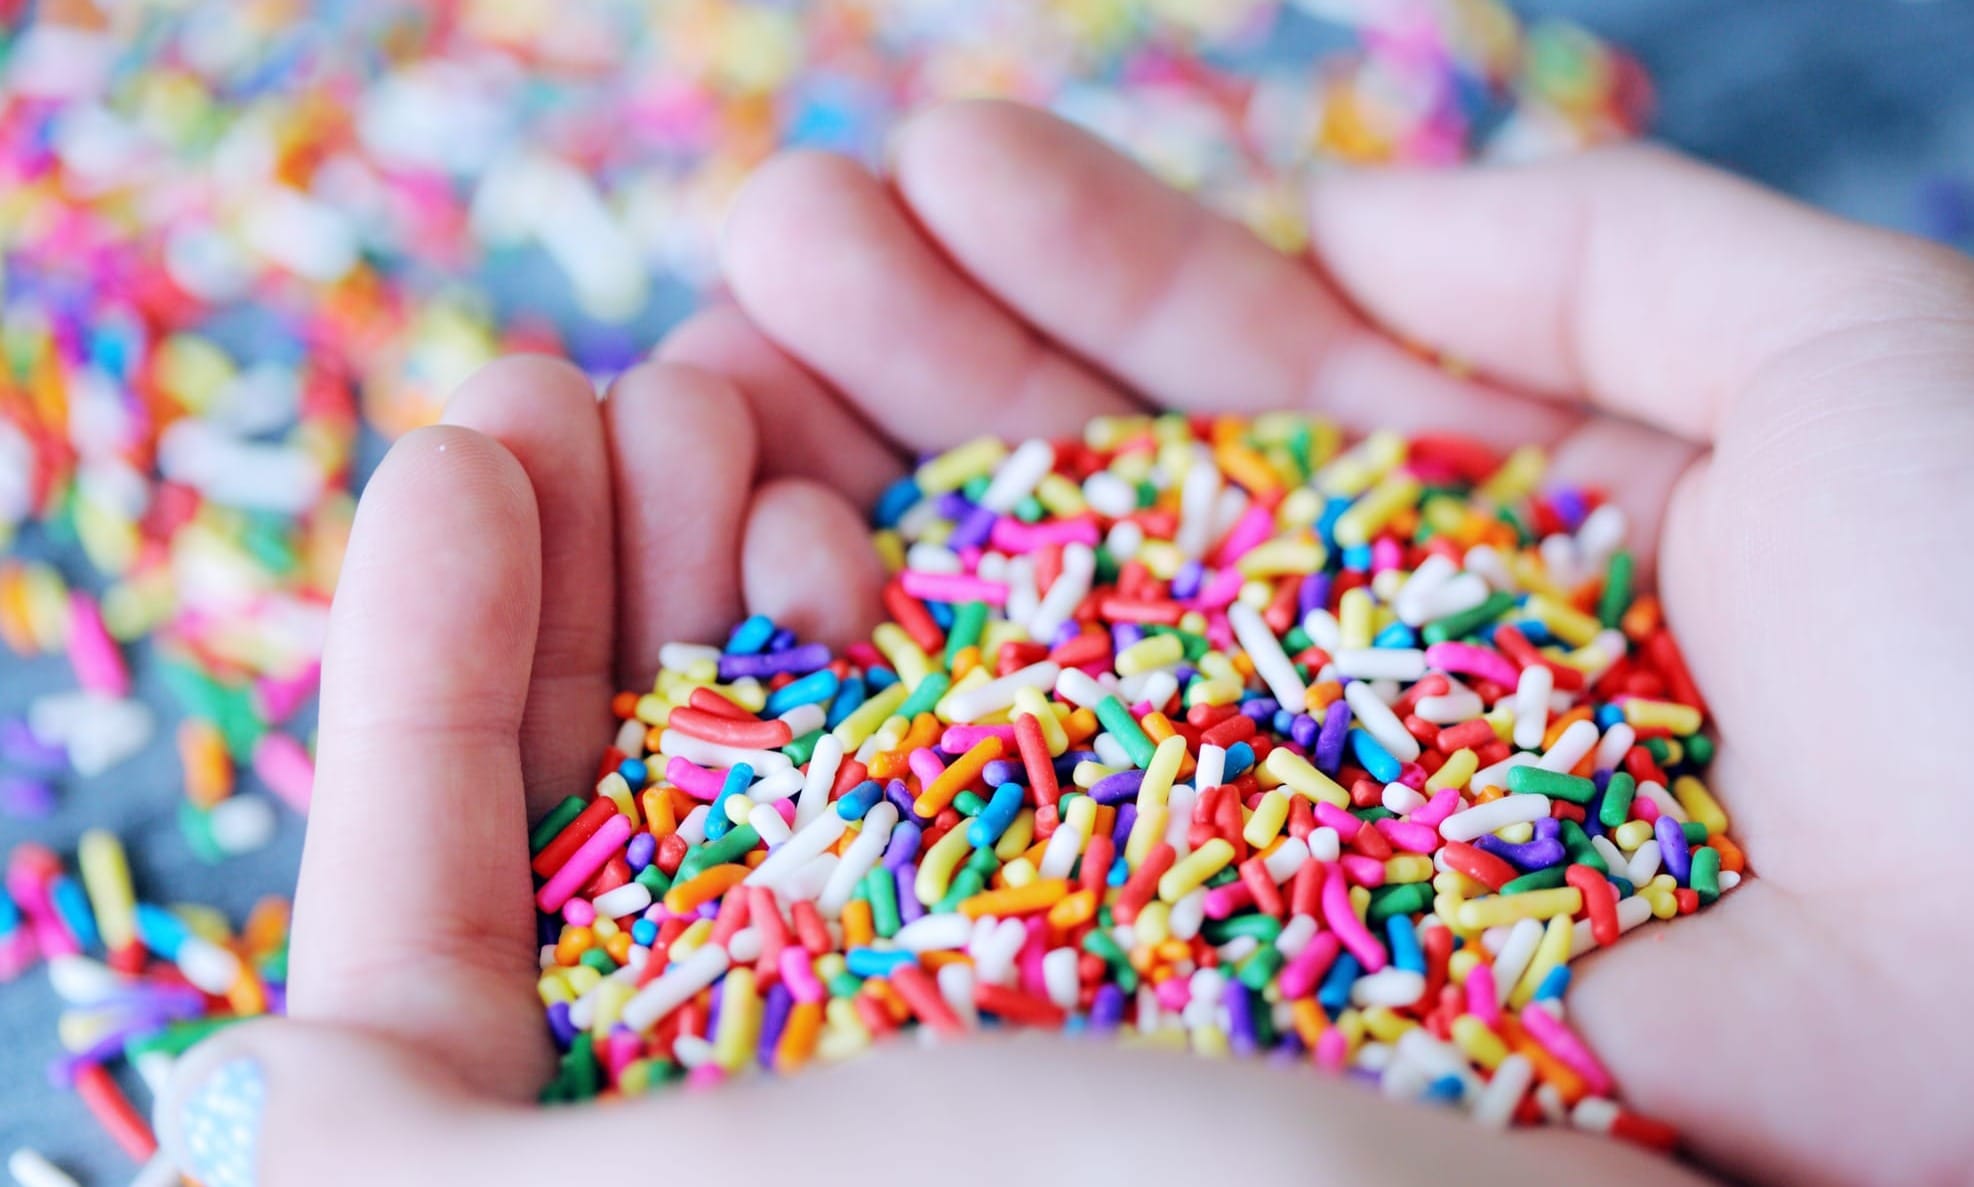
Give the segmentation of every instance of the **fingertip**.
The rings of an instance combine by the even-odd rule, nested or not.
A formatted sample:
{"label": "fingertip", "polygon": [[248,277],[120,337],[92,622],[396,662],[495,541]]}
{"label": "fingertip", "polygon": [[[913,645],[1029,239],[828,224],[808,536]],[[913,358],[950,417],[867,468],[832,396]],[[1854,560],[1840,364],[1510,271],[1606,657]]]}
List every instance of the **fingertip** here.
{"label": "fingertip", "polygon": [[766,482],[754,494],[742,555],[743,580],[749,612],[765,615],[804,638],[841,647],[866,638],[879,620],[884,571],[862,519],[841,495],[817,483],[796,478]]}
{"label": "fingertip", "polygon": [[595,403],[598,392],[588,375],[568,360],[552,355],[532,352],[502,356],[483,365],[458,386],[446,404],[442,419],[444,423],[478,426],[488,422],[503,423],[518,411],[525,411],[532,405],[543,402],[575,406],[578,396]]}
{"label": "fingertip", "polygon": [[789,267],[798,265],[801,257],[793,250],[842,217],[856,216],[878,181],[862,165],[838,154],[812,149],[794,149],[775,155],[757,169],[734,197],[719,232],[719,251],[724,273],[741,305],[753,313],[758,302],[772,299],[782,288],[777,282]]}

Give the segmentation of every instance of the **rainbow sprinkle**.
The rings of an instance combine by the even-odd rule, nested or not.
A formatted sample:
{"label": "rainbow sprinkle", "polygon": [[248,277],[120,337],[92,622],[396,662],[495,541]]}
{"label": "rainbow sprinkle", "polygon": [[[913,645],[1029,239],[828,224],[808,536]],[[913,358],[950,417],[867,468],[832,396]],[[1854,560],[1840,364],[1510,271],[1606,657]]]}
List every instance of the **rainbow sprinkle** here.
{"label": "rainbow sprinkle", "polygon": [[1247,419],[1128,418],[1093,421],[1081,441],[970,442],[924,462],[878,501],[876,543],[891,569],[884,624],[838,656],[755,616],[718,647],[671,643],[651,689],[618,696],[619,731],[591,796],[568,798],[531,837],[543,942],[540,992],[563,1061],[547,1100],[634,1093],[679,1077],[693,1084],[842,1058],[910,1026],[951,1038],[988,1025],[1111,1033],[1208,1054],[1280,1052],[1376,1080],[1387,1095],[1459,1106],[1485,1125],[1560,1122],[1669,1148],[1673,1131],[1618,1104],[1612,1077],[1567,1023],[1570,962],[1643,924],[1696,911],[1739,883],[1745,862],[1700,774],[1713,754],[1701,702],[1652,596],[1636,591],[1623,514],[1594,490],[1543,486],[1540,450],[1501,456],[1465,438],[1378,433],[1349,444],[1323,419],[1276,413]]}

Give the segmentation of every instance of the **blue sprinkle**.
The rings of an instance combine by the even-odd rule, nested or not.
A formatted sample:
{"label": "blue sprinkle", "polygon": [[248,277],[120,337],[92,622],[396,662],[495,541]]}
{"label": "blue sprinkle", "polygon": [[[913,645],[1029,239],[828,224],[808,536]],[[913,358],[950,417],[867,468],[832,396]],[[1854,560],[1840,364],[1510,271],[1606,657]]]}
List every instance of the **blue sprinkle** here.
{"label": "blue sprinkle", "polygon": [[864,702],[867,696],[866,681],[861,678],[853,677],[844,683],[831,705],[826,720],[826,727],[832,729],[839,725]]}
{"label": "blue sprinkle", "polygon": [[792,681],[771,693],[766,702],[764,716],[771,717],[779,716],[799,706],[825,702],[836,694],[842,682],[834,672],[824,668]]}
{"label": "blue sprinkle", "polygon": [[75,879],[65,875],[55,878],[49,889],[50,904],[64,926],[83,949],[92,950],[101,946],[100,934],[86,892]]}
{"label": "blue sprinkle", "polygon": [[1571,979],[1571,969],[1566,965],[1559,965],[1549,971],[1540,983],[1534,994],[1535,999],[1550,1000],[1560,999],[1566,992]]}
{"label": "blue sprinkle", "polygon": [[1224,764],[1223,778],[1230,781],[1252,768],[1255,762],[1255,755],[1252,747],[1247,741],[1239,741],[1227,749]]}
{"label": "blue sprinkle", "polygon": [[654,944],[658,935],[658,926],[648,919],[641,919],[632,925],[631,934],[634,943],[644,947],[649,947]]}
{"label": "blue sprinkle", "polygon": [[649,779],[648,765],[642,760],[628,757],[619,764],[618,773],[633,789],[642,788]]}
{"label": "blue sprinkle", "polygon": [[872,519],[875,526],[881,528],[894,527],[898,521],[922,496],[920,489],[912,477],[899,478],[881,494],[873,511]]}
{"label": "blue sprinkle", "polygon": [[887,977],[897,969],[917,962],[916,953],[900,950],[884,950],[866,947],[853,948],[846,954],[845,963],[847,970],[854,975],[864,978],[876,978]]}
{"label": "blue sprinkle", "polygon": [[1402,772],[1402,764],[1366,731],[1361,729],[1352,729],[1349,734],[1354,755],[1367,772],[1380,783],[1389,783],[1397,780]]}
{"label": "blue sprinkle", "polygon": [[840,818],[846,821],[859,821],[884,797],[884,786],[876,780],[867,780],[852,789],[836,801],[835,809]]}
{"label": "blue sprinkle", "polygon": [[1341,1010],[1349,1004],[1350,990],[1362,970],[1357,958],[1348,951],[1339,954],[1318,990],[1317,999],[1319,1004],[1332,1011]]}
{"label": "blue sprinkle", "polygon": [[1424,956],[1412,919],[1403,915],[1395,915],[1387,919],[1386,926],[1392,963],[1397,967],[1423,975],[1427,971]]}
{"label": "blue sprinkle", "polygon": [[726,644],[725,653],[731,655],[752,655],[761,652],[773,638],[776,628],[772,620],[762,615],[753,615],[734,628]]}
{"label": "blue sprinkle", "polygon": [[1389,648],[1414,648],[1418,642],[1418,637],[1413,628],[1401,622],[1394,622],[1376,635],[1373,641],[1374,647]]}

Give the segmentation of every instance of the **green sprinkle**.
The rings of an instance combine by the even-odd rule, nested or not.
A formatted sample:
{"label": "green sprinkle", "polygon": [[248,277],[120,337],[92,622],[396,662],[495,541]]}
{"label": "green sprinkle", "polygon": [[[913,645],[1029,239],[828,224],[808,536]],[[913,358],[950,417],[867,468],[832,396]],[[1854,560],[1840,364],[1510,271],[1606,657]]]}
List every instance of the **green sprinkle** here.
{"label": "green sprinkle", "polygon": [[1686,840],[1689,845],[1697,845],[1704,844],[1708,839],[1709,833],[1706,825],[1700,822],[1688,820],[1681,825]]}
{"label": "green sprinkle", "polygon": [[149,1054],[156,1053],[176,1057],[211,1035],[243,1019],[231,1016],[179,1022],[144,1036],[128,1039],[124,1045],[125,1058],[132,1061]]}
{"label": "green sprinkle", "polygon": [[1564,819],[1560,822],[1559,835],[1572,862],[1592,869],[1601,874],[1609,874],[1608,865],[1592,844],[1587,834],[1575,820]]}
{"label": "green sprinkle", "polygon": [[1607,829],[1615,829],[1623,825],[1629,818],[1631,805],[1636,792],[1636,779],[1627,772],[1614,772],[1607,783],[1599,817],[1600,823]]}
{"label": "green sprinkle", "polygon": [[953,801],[953,806],[965,817],[975,817],[986,807],[986,801],[975,792],[969,790],[960,792]]}
{"label": "green sprinkle", "polygon": [[606,976],[616,971],[619,966],[609,954],[600,948],[592,947],[584,952],[578,962],[592,968]]}
{"label": "green sprinkle", "polygon": [[1479,605],[1434,621],[1426,625],[1422,633],[1424,641],[1428,645],[1457,640],[1494,621],[1515,608],[1516,600],[1513,595],[1503,592],[1495,592]]}
{"label": "green sprinkle", "polygon": [[970,601],[956,605],[953,624],[949,631],[944,661],[948,669],[952,667],[961,651],[978,646],[988,614],[988,607],[984,602]]}
{"label": "green sprinkle", "polygon": [[895,935],[902,925],[895,878],[890,868],[880,864],[869,871],[863,881],[863,889],[871,904],[873,925],[876,935],[887,939]]}
{"label": "green sprinkle", "polygon": [[655,862],[638,872],[633,881],[645,886],[650,890],[654,900],[661,899],[671,887],[672,880]]}
{"label": "green sprinkle", "polygon": [[810,762],[815,748],[825,731],[820,728],[795,739],[788,745],[780,749],[782,753],[798,766],[804,766]]}
{"label": "green sprinkle", "polygon": [[1578,804],[1588,804],[1597,792],[1593,780],[1527,765],[1510,768],[1507,775],[1508,790],[1512,793],[1542,795]]}
{"label": "green sprinkle", "polygon": [[1697,893],[1702,905],[1712,904],[1719,896],[1720,852],[1710,846],[1702,846],[1692,854],[1688,885]]}
{"label": "green sprinkle", "polygon": [[1684,739],[1685,760],[1688,764],[1698,767],[1707,765],[1714,756],[1716,749],[1715,741],[1703,734],[1695,734]]}
{"label": "green sprinkle", "polygon": [[586,804],[579,796],[569,796],[563,800],[535,826],[530,835],[530,853],[538,853],[544,848],[573,820],[584,810]]}
{"label": "green sprinkle", "polygon": [[1256,912],[1235,915],[1223,920],[1205,920],[1200,933],[1209,943],[1217,946],[1242,936],[1250,936],[1266,944],[1272,944],[1282,931],[1282,923],[1274,917]]}
{"label": "green sprinkle", "polygon": [[1556,866],[1522,875],[1503,884],[1499,893],[1511,895],[1541,890],[1560,888],[1566,884],[1566,867]]}
{"label": "green sprinkle", "polygon": [[1249,990],[1260,992],[1266,987],[1284,963],[1284,957],[1279,949],[1270,944],[1255,950],[1237,966],[1236,977]]}
{"label": "green sprinkle", "polygon": [[1373,928],[1381,928],[1386,920],[1396,915],[1417,913],[1429,909],[1434,897],[1434,889],[1429,881],[1385,886],[1372,890],[1366,913],[1366,924]]}
{"label": "green sprinkle", "polygon": [[896,711],[896,715],[911,720],[921,713],[930,712],[950,687],[951,679],[949,674],[942,672],[932,672],[923,677],[918,685]]}
{"label": "green sprinkle", "polygon": [[1123,701],[1113,694],[1106,697],[1096,705],[1095,712],[1106,731],[1118,741],[1134,764],[1141,769],[1148,768],[1156,748]]}
{"label": "green sprinkle", "polygon": [[760,835],[751,825],[739,825],[718,840],[710,841],[692,850],[681,863],[676,876],[678,880],[687,880],[714,866],[738,862],[760,844]]}
{"label": "green sprinkle", "polygon": [[828,981],[827,987],[834,998],[850,998],[860,992],[863,984],[862,979],[846,970],[837,974]]}
{"label": "green sprinkle", "polygon": [[1630,552],[1620,549],[1612,555],[1607,566],[1605,584],[1598,604],[1598,618],[1605,628],[1617,628],[1631,602],[1634,562]]}

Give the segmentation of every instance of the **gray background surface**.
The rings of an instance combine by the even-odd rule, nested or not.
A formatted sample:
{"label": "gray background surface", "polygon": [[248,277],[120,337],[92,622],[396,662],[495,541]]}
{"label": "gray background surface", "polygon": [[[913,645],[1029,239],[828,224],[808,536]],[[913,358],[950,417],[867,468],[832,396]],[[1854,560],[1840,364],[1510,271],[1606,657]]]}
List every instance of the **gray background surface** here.
{"label": "gray background surface", "polygon": [[[1566,15],[1640,56],[1659,88],[1658,136],[1677,146],[1850,216],[1911,230],[1939,219],[1922,213],[1922,191],[1947,178],[1974,189],[1974,0],[1547,0],[1516,5],[1527,15]],[[99,823],[117,830],[130,842],[136,877],[146,896],[162,902],[181,897],[226,907],[237,919],[259,896],[289,888],[300,849],[301,823],[284,808],[278,841],[267,850],[216,868],[199,865],[180,838],[172,815],[179,800],[177,761],[167,727],[144,755],[95,780],[68,782],[57,815],[37,823],[0,818],[0,852],[29,837],[68,852],[83,829]],[[0,989],[0,1157],[18,1145],[34,1145],[93,1182],[120,1182],[130,1174],[129,1163],[102,1138],[77,1100],[47,1086],[43,1069],[56,1054],[54,1004],[43,977],[35,974]],[[72,686],[65,660],[23,662],[0,651],[0,715],[19,713],[37,692]],[[140,650],[134,662],[153,704],[168,705]]]}

